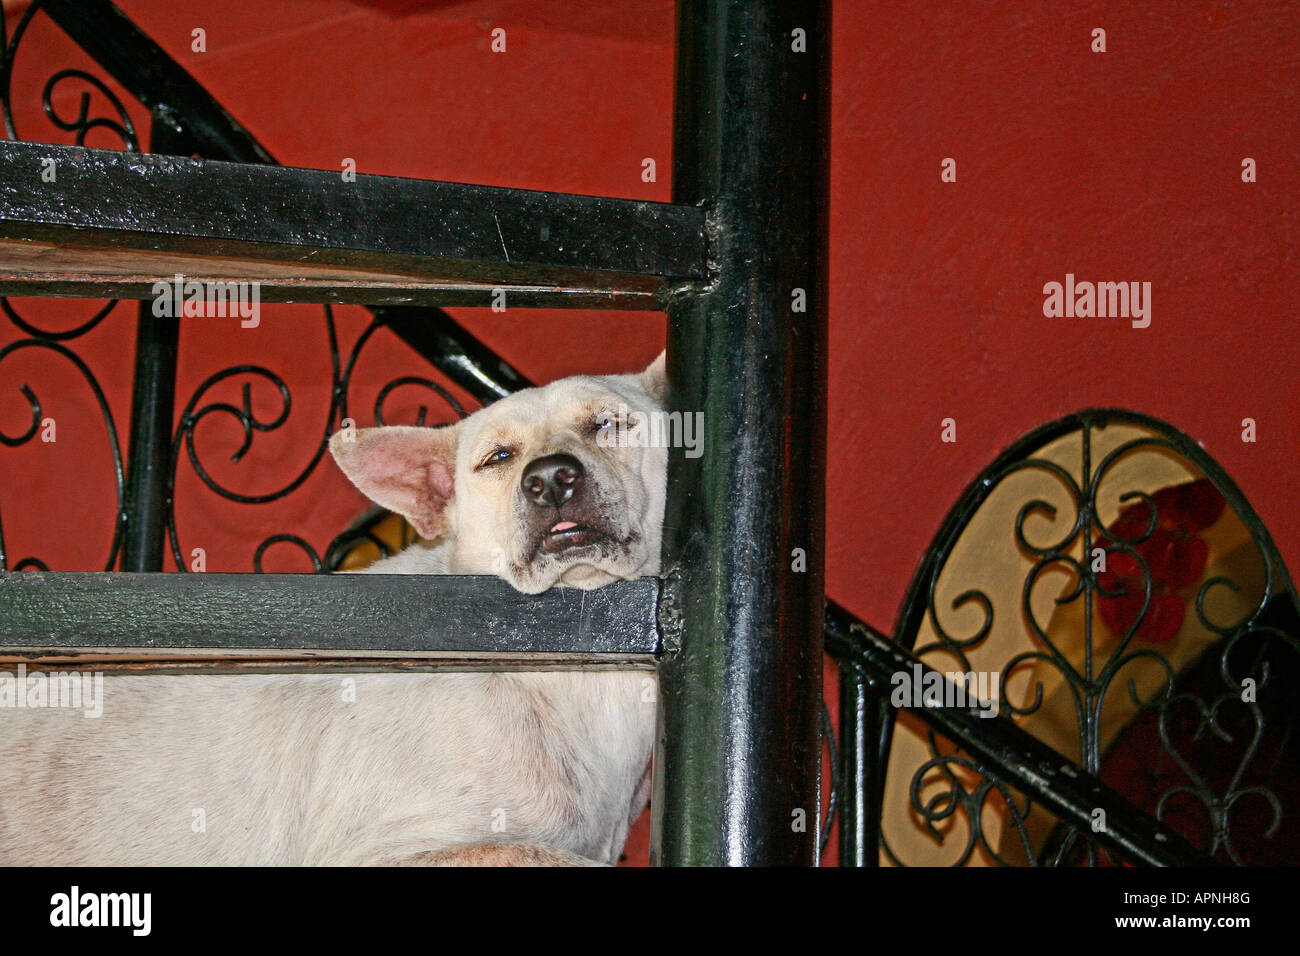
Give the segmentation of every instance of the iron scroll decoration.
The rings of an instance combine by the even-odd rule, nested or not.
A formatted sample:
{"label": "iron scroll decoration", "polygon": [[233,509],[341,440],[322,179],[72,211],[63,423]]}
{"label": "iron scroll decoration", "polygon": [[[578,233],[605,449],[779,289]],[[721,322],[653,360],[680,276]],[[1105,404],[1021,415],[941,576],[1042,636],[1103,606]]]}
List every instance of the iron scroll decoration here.
{"label": "iron scroll decoration", "polygon": [[[90,389],[102,416],[112,456],[117,508],[104,570],[112,570],[118,561],[125,524],[124,469],[121,442],[111,407],[94,372],[69,344],[98,327],[119,303],[111,300],[73,328],[62,330],[45,329],[25,317],[7,297],[0,297],[0,309],[10,322],[27,336],[0,348],[0,367],[9,356],[32,349],[53,354],[72,365]],[[74,134],[76,145],[83,145],[89,132],[104,128],[119,139],[123,149],[138,152],[140,147],[133,121],[119,98],[99,78],[78,69],[63,69],[52,74],[44,84],[41,95],[42,110],[54,127]],[[7,139],[19,140],[11,103],[11,88],[13,69],[19,43],[42,5],[42,0],[35,0],[17,20],[11,40],[4,10],[0,7],[0,116]],[[44,408],[36,391],[26,382],[18,387],[30,410],[32,424],[21,435],[0,434],[0,444],[14,448],[35,439],[42,425]],[[78,83],[84,85],[75,117],[61,115],[54,104],[55,88]],[[0,523],[0,570],[49,570],[48,563],[33,555],[10,562]],[[107,100],[113,115],[91,115],[92,91]]]}
{"label": "iron scroll decoration", "polygon": [[[173,435],[167,484],[166,524],[169,547],[178,570],[188,570],[176,521],[174,491],[182,454],[207,490],[231,502],[252,505],[279,501],[299,489],[323,459],[330,434],[349,416],[349,397],[355,369],[365,347],[384,322],[375,317],[353,343],[344,362],[332,307],[325,305],[324,322],[331,372],[330,400],[313,450],[300,472],[280,487],[259,493],[231,489],[213,477],[198,448],[195,429],[207,419],[220,419],[237,427],[243,438],[231,461],[238,463],[247,458],[256,437],[288,425],[293,405],[291,391],[282,377],[272,370],[255,364],[235,364],[209,375],[185,401]],[[26,337],[0,347],[0,366],[9,355],[33,349],[50,352],[73,365],[92,392],[100,410],[112,454],[117,505],[109,551],[103,570],[112,571],[119,561],[127,515],[124,460],[118,426],[102,386],[88,364],[69,345],[98,327],[121,303],[108,301],[69,330],[46,329],[23,315],[11,300],[0,296],[0,310]],[[112,135],[124,151],[141,152],[141,142],[128,108],[104,81],[81,69],[60,69],[47,79],[41,93],[41,107],[53,128],[71,135],[77,145],[85,145],[88,134],[98,131]],[[275,545],[289,543],[303,552],[319,574],[337,568],[352,547],[368,542],[387,555],[387,546],[370,529],[378,518],[372,514],[368,526],[352,525],[319,552],[300,536],[289,533],[270,534],[255,546],[251,560],[254,572],[261,572],[264,554]],[[17,18],[11,38],[4,11],[0,9],[0,115],[7,138],[20,139],[12,107],[11,88],[19,45],[44,1],[36,0]],[[464,417],[467,411],[444,386],[420,375],[401,375],[381,386],[373,408],[375,424],[383,424],[386,399],[398,388],[422,387],[453,416]],[[14,448],[36,438],[46,405],[28,382],[17,387],[29,406],[32,424],[21,435],[0,434],[0,444]],[[46,561],[33,555],[9,562],[0,523],[0,570],[51,569]],[[281,406],[274,418],[259,418],[253,411],[253,387],[269,388]],[[59,111],[54,93],[78,85],[82,87],[75,111]],[[219,385],[239,382],[240,400],[237,404],[209,396]],[[419,407],[415,424],[424,425],[430,416],[428,405]]]}
{"label": "iron scroll decoration", "polygon": [[[287,422],[292,408],[291,390],[280,375],[259,365],[234,365],[211,375],[196,388],[181,413],[172,447],[168,500],[168,535],[173,556],[178,568],[185,570],[185,555],[177,531],[172,498],[182,447],[194,472],[208,489],[228,501],[244,504],[263,504],[285,498],[301,487],[323,459],[331,434],[350,417],[348,404],[354,370],[365,345],[384,323],[374,318],[356,340],[343,364],[332,307],[325,305],[324,311],[331,366],[331,399],[322,431],[310,458],[297,475],[279,487],[266,492],[249,493],[232,490],[215,479],[200,457],[195,435],[201,421],[217,414],[238,425],[243,439],[231,461],[241,461],[258,434],[276,430]],[[327,573],[337,568],[352,547],[367,541],[379,548],[381,556],[387,556],[389,548],[372,531],[375,520],[362,529],[354,524],[330,542],[321,554],[300,536],[288,533],[271,534],[257,545],[253,557],[254,572],[262,572],[262,558],[271,546],[281,543],[293,544],[308,557],[315,573]],[[280,401],[280,412],[271,420],[259,420],[252,409],[252,381],[241,384],[242,401],[238,406],[222,401],[202,402],[207,392],[221,382],[240,376],[272,385]],[[464,418],[468,411],[446,388],[429,378],[406,374],[388,381],[378,392],[373,409],[375,424],[385,425],[384,403],[399,386],[418,386],[428,390],[458,417]],[[417,412],[415,425],[425,426],[429,408],[422,405]]]}
{"label": "iron scroll decoration", "polygon": [[[177,475],[184,459],[207,491],[236,504],[255,505],[281,500],[298,490],[321,462],[331,433],[350,416],[350,393],[355,369],[365,347],[384,322],[377,316],[360,334],[344,357],[332,308],[325,305],[324,324],[330,360],[330,400],[316,427],[318,437],[302,469],[278,487],[262,491],[230,488],[215,477],[200,449],[196,430],[210,419],[236,428],[241,440],[231,459],[235,464],[250,458],[257,436],[289,426],[294,400],[287,382],[276,371],[257,364],[237,364],[217,371],[202,381],[183,404],[172,433],[166,485],[165,520],[168,547],[178,570],[187,571],[186,550],[178,527],[175,494]],[[40,95],[43,111],[52,126],[83,146],[91,133],[110,133],[126,151],[140,152],[141,140],[129,109],[104,81],[81,69],[62,69],[49,76]],[[72,363],[89,385],[100,408],[112,451],[117,506],[112,541],[103,569],[110,572],[118,565],[128,518],[122,445],[113,412],[91,368],[68,345],[96,328],[121,304],[107,301],[85,320],[68,330],[44,329],[22,315],[10,301],[0,296],[0,311],[28,337],[0,348],[0,364],[9,355],[29,348],[51,352]],[[368,545],[387,557],[391,539],[376,529],[390,514],[376,507],[360,517],[319,551],[302,536],[285,531],[267,535],[252,548],[252,571],[260,572],[269,549],[288,544],[304,554],[317,574],[339,569],[354,548]],[[17,20],[10,38],[4,11],[0,9],[0,113],[8,139],[20,140],[11,102],[11,81],[20,42],[44,4],[35,0]],[[374,423],[385,424],[385,402],[396,389],[417,387],[425,390],[455,416],[464,417],[468,411],[439,383],[420,375],[400,375],[380,387],[373,405]],[[826,846],[835,816],[839,787],[839,760],[829,713],[823,705],[822,726],[828,747],[831,790],[819,831],[820,847]],[[0,434],[0,444],[13,447],[34,439],[44,410],[38,393],[24,382],[18,388],[31,410],[32,426],[19,435]],[[3,528],[0,523],[0,570],[50,569],[46,562],[32,555],[7,565]],[[269,389],[279,408],[270,417],[254,412],[253,388]],[[83,87],[74,112],[58,111],[55,94],[76,85]],[[216,396],[219,387],[239,383],[239,400],[232,401]],[[430,416],[429,406],[420,406],[414,424],[423,425]],[[403,521],[399,533],[402,546],[414,537]],[[504,379],[517,388],[527,384],[508,375]],[[184,122],[184,117],[168,116],[168,123]],[[93,107],[108,104],[98,114]]]}
{"label": "iron scroll decoration", "polygon": [[[1164,750],[1188,780],[1155,795],[1155,814],[1164,817],[1181,799],[1200,802],[1210,820],[1206,848],[1237,864],[1244,862],[1232,823],[1234,809],[1251,800],[1266,807],[1265,836],[1277,832],[1283,821],[1284,803],[1269,786],[1246,782],[1246,770],[1264,757],[1259,740],[1274,714],[1255,701],[1245,707],[1245,729],[1229,727],[1228,708],[1239,704],[1247,678],[1274,695],[1284,686],[1281,653],[1300,657],[1296,627],[1275,620],[1275,603],[1291,601],[1291,583],[1264,526],[1228,477],[1191,439],[1162,422],[1129,412],[1103,409],[1074,415],[1033,432],[993,463],[956,505],[915,577],[895,634],[910,650],[927,619],[937,635],[936,648],[962,661],[988,637],[994,622],[994,603],[978,589],[960,593],[957,602],[980,609],[984,621],[965,637],[945,630],[934,596],[938,578],[972,515],[1006,475],[1032,468],[1054,474],[1075,500],[1075,512],[1057,541],[1035,542],[1024,527],[1030,515],[1057,517],[1048,503],[1033,499],[1020,510],[1013,531],[1013,544],[1034,559],[1025,584],[1026,610],[1036,577],[1049,565],[1072,567],[1078,583],[1068,600],[1090,601],[1108,591],[1090,568],[1065,552],[1081,538],[1086,548],[1102,530],[1096,523],[1096,493],[1109,467],[1123,455],[1161,447],[1191,461],[1218,488],[1258,546],[1265,571],[1264,594],[1247,620],[1228,626],[1207,614],[1207,596],[1217,588],[1237,589],[1234,581],[1218,576],[1201,583],[1193,604],[1200,623],[1219,638],[1214,662],[1220,687],[1208,698],[1178,689],[1175,671],[1166,660],[1164,689],[1141,703],[1156,715]],[[343,356],[332,309],[323,313],[331,369],[330,400],[318,423],[313,450],[295,477],[268,491],[234,490],[216,480],[198,448],[198,424],[214,418],[236,426],[242,439],[233,461],[248,458],[258,435],[289,426],[294,404],[287,382],[271,369],[251,364],[234,364],[207,377],[184,402],[171,441],[166,523],[170,549],[179,570],[187,569],[173,499],[182,454],[207,490],[229,501],[253,506],[279,500],[297,491],[323,459],[328,436],[348,414],[353,373],[365,346],[383,322],[375,318]],[[1001,800],[1012,832],[1028,862],[1106,862],[1085,834],[1066,829],[1053,834],[1045,849],[1033,842],[1026,826],[1033,807],[985,768],[929,735],[930,758],[913,775],[908,787],[911,809],[931,828],[961,813],[970,827],[959,862],[968,862],[979,849],[1003,865],[1012,863],[982,832],[981,821],[990,800]],[[1131,649],[1132,629],[1100,668],[1076,669],[1029,612],[1029,632],[1036,649],[1018,655],[1003,668],[1002,700],[1008,700],[1006,679],[1030,661],[1056,667],[1079,700],[1080,767],[1097,774],[1106,759],[1098,732],[1101,710],[1127,663],[1139,658],[1160,665],[1161,655],[1149,649]],[[71,346],[101,324],[118,303],[108,302],[67,330],[45,329],[0,297],[0,310],[26,337],[0,348],[0,367],[13,354],[35,349],[71,364],[90,389],[103,418],[112,457],[117,506],[104,570],[112,570],[119,560],[126,517],[123,458],[117,425],[100,382]],[[128,151],[141,151],[140,140],[128,109],[103,80],[76,68],[52,73],[41,90],[41,108],[52,126],[82,146],[90,134],[110,134]],[[1244,741],[1240,766],[1225,788],[1216,788],[1178,749],[1175,734],[1179,714],[1190,711],[1200,734]],[[268,535],[254,547],[251,562],[257,572],[269,548],[289,543],[303,552],[318,573],[337,568],[351,547],[367,542],[388,553],[373,527],[385,515],[372,511],[318,552],[300,536],[285,532]],[[7,138],[19,139],[11,102],[11,84],[19,43],[44,3],[35,0],[17,20],[11,38],[0,8],[0,114]],[[1154,435],[1112,452],[1093,469],[1087,453],[1090,432],[1113,423],[1137,424]],[[1048,441],[1072,431],[1084,433],[1083,481],[1031,454]],[[384,402],[397,387],[422,387],[459,417],[467,412],[444,387],[428,378],[406,374],[380,388],[373,410],[376,423],[384,424]],[[0,446],[17,447],[35,439],[46,407],[38,391],[25,382],[17,388],[30,412],[31,424],[19,434],[0,433]],[[840,795],[840,773],[829,718],[823,711],[824,732],[831,745],[832,796],[820,835],[825,846]],[[253,387],[269,388],[280,404],[273,417],[254,413]],[[49,569],[34,555],[9,564],[0,524],[0,570]],[[75,110],[58,110],[56,93],[81,88]],[[937,775],[947,783],[946,793],[926,798],[923,782]],[[1112,553],[1135,554],[1142,537],[1112,542]],[[1151,574],[1137,554],[1144,578],[1143,616],[1151,604]],[[222,400],[213,390],[239,383],[239,401]],[[1031,716],[1041,698],[1010,706],[1019,716]],[[882,835],[884,850],[895,864],[900,861]],[[417,424],[425,424],[428,406],[418,412]],[[1294,700],[1282,716],[1294,719]]]}
{"label": "iron scroll decoration", "polygon": [[[1071,756],[1086,773],[1099,775],[1120,739],[1105,748],[1100,731],[1103,708],[1114,692],[1126,689],[1133,705],[1158,731],[1164,788],[1146,795],[1152,813],[1163,822],[1195,805],[1203,822],[1196,828],[1205,851],[1227,863],[1248,864],[1240,843],[1272,839],[1282,825],[1285,808],[1270,781],[1293,737],[1298,702],[1289,680],[1300,668],[1300,627],[1292,583],[1265,526],[1233,482],[1193,439],[1161,421],[1129,411],[1102,409],[1078,413],[1033,431],[1000,456],[972,485],[952,509],[913,580],[896,629],[896,641],[912,651],[926,623],[936,638],[913,652],[943,654],[965,672],[972,671],[970,656],[984,646],[995,624],[995,603],[983,589],[957,587],[947,610],[935,599],[940,576],[976,512],[1007,477],[1036,469],[1067,490],[1074,514],[1066,515],[1038,496],[1020,505],[1007,541],[1030,561],[1018,609],[1030,648],[1017,653],[1000,669],[999,699],[1014,718],[1032,717],[1043,704],[1042,680],[1018,701],[1007,683],[1030,666],[1049,667],[1069,691],[1080,747]],[[1161,518],[1151,495],[1136,490],[1118,497],[1146,508],[1144,526],[1122,537],[1099,526],[1098,494],[1117,462],[1146,451],[1174,455],[1204,474],[1248,532],[1263,570],[1262,593],[1244,617],[1232,622],[1216,621],[1206,606],[1217,588],[1241,593],[1243,585],[1220,573],[1197,581],[1191,603],[1196,623],[1213,637],[1213,646],[1180,672],[1159,650],[1134,639],[1153,608],[1153,576],[1140,550]],[[927,730],[928,755],[906,785],[912,817],[942,843],[941,828],[960,817],[965,825],[965,842],[956,850],[954,865],[969,864],[978,853],[998,865],[1115,864],[1086,834],[1058,822],[1045,840],[1030,833],[1031,801],[1002,782],[996,774]],[[1141,608],[1113,648],[1106,650],[1094,632],[1094,604],[1123,597],[1114,580],[1077,557],[1082,554],[1129,555],[1140,572]],[[1036,581],[1051,567],[1068,571],[1074,586],[1056,600],[1057,606],[1084,603],[1082,664],[1035,617],[1031,601]],[[1077,431],[1082,442],[1081,481],[1054,462],[1034,455],[1048,443]],[[1191,740],[1199,753],[1207,739],[1232,750],[1231,773],[1219,781],[1187,751]],[[1093,436],[1112,425],[1135,425],[1145,433],[1110,450],[1095,464],[1092,459]],[[1158,687],[1140,700],[1131,674],[1136,661],[1159,673]],[[976,608],[982,620],[958,633],[944,624],[946,612],[966,606]],[[1233,825],[1234,813],[1253,800],[1250,821],[1258,832],[1243,835]],[[889,754],[895,714],[882,702],[882,754]],[[1025,529],[1032,515],[1052,525],[1052,540],[1039,541]],[[999,844],[986,831],[985,816],[997,808],[1004,836]],[[892,864],[905,865],[882,829],[881,849]],[[1195,670],[1203,679],[1193,688],[1184,687],[1184,675]],[[1271,751],[1263,752],[1268,730]]]}

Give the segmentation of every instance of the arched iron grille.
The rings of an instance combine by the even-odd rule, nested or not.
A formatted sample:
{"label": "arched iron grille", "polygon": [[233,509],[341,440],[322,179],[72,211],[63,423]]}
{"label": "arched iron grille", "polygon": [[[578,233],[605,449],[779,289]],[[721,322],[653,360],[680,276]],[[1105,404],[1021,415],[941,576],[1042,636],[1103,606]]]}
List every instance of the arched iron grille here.
{"label": "arched iron grille", "polygon": [[[1300,664],[1300,626],[1292,584],[1264,524],[1222,468],[1191,438],[1156,418],[1103,408],[1080,413],[1037,429],[1005,452],[975,480],[949,514],[916,575],[901,613],[895,641],[942,672],[983,675],[1002,713],[1064,755],[1084,775],[1097,776],[1221,863],[1274,863],[1293,854],[1300,826],[1286,811],[1295,770],[1296,672]],[[1099,841],[1108,824],[1103,811],[1092,812],[1092,828],[1060,821],[1023,793],[996,762],[983,761],[889,704],[892,687],[878,686],[856,727],[886,766],[855,778],[868,795],[842,794],[861,813],[884,813],[878,830],[855,819],[841,852],[868,864],[877,842],[885,860],[893,864],[1104,865],[1124,861]],[[834,609],[827,647],[845,657],[844,613]],[[872,755],[844,754],[848,767],[870,763]]]}

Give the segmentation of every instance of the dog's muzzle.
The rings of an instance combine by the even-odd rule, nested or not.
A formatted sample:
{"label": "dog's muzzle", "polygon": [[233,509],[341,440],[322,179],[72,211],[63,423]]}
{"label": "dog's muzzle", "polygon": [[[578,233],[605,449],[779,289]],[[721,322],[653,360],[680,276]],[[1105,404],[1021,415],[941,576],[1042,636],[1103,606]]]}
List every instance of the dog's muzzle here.
{"label": "dog's muzzle", "polygon": [[531,520],[540,535],[534,553],[554,555],[596,545],[609,545],[615,543],[610,531],[595,512],[586,489],[587,471],[579,459],[567,453],[556,453],[537,458],[526,466],[520,478],[520,490],[534,515]]}

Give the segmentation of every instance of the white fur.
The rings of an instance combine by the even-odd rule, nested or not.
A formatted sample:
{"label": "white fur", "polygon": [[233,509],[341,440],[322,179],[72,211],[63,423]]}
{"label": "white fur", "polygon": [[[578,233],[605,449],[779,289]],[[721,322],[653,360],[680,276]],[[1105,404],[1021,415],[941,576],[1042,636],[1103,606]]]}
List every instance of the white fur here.
{"label": "white fur", "polygon": [[[102,718],[89,719],[72,709],[0,709],[0,863],[45,865],[483,863],[616,862],[631,824],[645,807],[654,722],[653,676],[641,671],[583,672],[355,674],[355,702],[347,702],[342,675],[105,676]],[[655,408],[662,385],[662,365],[656,375],[569,379],[505,399],[456,425],[455,494],[445,502],[448,531],[435,547],[417,545],[368,569],[366,573],[485,573],[495,548],[504,549],[512,562],[501,576],[530,592],[567,581],[583,588],[658,571],[665,475],[662,449],[588,449],[571,419],[602,399]],[[570,449],[588,463],[612,518],[638,531],[633,551],[595,562],[548,560],[539,568],[520,566],[515,475],[473,473],[475,443],[493,430],[512,432],[520,445],[519,460]]]}

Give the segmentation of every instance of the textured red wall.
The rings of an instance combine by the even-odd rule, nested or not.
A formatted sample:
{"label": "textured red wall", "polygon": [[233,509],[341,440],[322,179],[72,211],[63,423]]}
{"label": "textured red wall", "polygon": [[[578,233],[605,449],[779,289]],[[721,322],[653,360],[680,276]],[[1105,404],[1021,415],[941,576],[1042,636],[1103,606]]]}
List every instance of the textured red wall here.
{"label": "textured red wall", "polygon": [[[828,591],[878,626],[890,627],[915,562],[958,492],[997,451],[1034,425],[1086,406],[1116,405],[1156,415],[1187,431],[1228,469],[1270,527],[1286,559],[1300,560],[1300,474],[1291,465],[1300,440],[1296,262],[1298,11],[1294,4],[1184,3],[1132,4],[841,4],[835,25],[829,513]],[[1119,319],[1049,319],[1042,316],[1042,286],[1069,273],[1082,279],[1151,281],[1153,308],[1151,327],[1138,329]],[[1258,163],[1258,182],[1242,183],[1240,162],[1249,155]],[[940,443],[940,420],[957,419],[957,443]],[[943,157],[957,159],[957,183],[939,182]],[[1258,421],[1259,443],[1241,442],[1241,420]],[[1091,53],[1090,32],[1106,29],[1108,53]]]}
{"label": "textured red wall", "polygon": [[[1086,406],[1119,405],[1161,417],[1197,437],[1239,483],[1294,566],[1300,566],[1298,352],[1293,320],[1296,299],[1298,7],[1185,0],[1178,3],[838,3],[834,25],[828,586],[831,595],[879,627],[890,628],[914,567],[948,507],[997,451],[1037,424]],[[285,163],[335,169],[352,156],[360,171],[655,199],[669,198],[672,10],[668,0],[569,3],[300,0],[212,5],[194,0],[120,0],[120,5],[193,73]],[[103,562],[112,507],[107,477],[86,478],[107,459],[102,438],[78,446],[61,435],[58,449],[0,450],[0,503],[12,553],[42,552],[56,568],[89,568]],[[182,398],[211,371],[252,359],[284,372],[294,390],[296,437],[260,436],[257,455],[222,472],[254,491],[294,474],[303,461],[301,441],[325,415],[327,358],[316,308],[266,307],[262,329],[247,333],[217,320],[184,331]],[[661,316],[557,311],[532,316],[456,310],[471,329],[538,381],[579,371],[625,370],[649,360],[663,339]],[[297,531],[320,546],[361,504],[342,479],[326,468],[300,495],[265,509],[230,508],[183,481],[184,537],[208,549],[208,570],[249,570],[252,542],[274,531]],[[1042,286],[1069,273],[1088,280],[1152,282],[1152,325],[1140,330],[1121,319],[1044,318]],[[25,138],[57,139],[36,106],[40,83],[64,62],[54,27],[35,26],[18,63],[15,96]],[[121,350],[131,328],[124,310],[81,343],[125,422],[130,367]],[[27,424],[16,384],[53,381],[13,358],[0,368],[0,429],[13,435]],[[420,367],[401,346],[375,341],[360,369],[361,391]],[[234,428],[213,423],[204,447],[213,460],[239,442]],[[361,329],[361,310],[342,309],[345,343]],[[49,541],[52,526],[84,528],[80,541]],[[507,29],[507,53],[489,52],[490,29]],[[189,52],[192,28],[207,29],[207,53]],[[659,182],[641,182],[642,158],[657,159]],[[1241,420],[1258,421],[1258,443],[1241,442]],[[958,442],[940,442],[940,421],[955,418]],[[1107,53],[1090,52],[1092,29],[1106,29]],[[957,182],[939,181],[943,158],[956,159]],[[1257,161],[1258,182],[1242,183],[1242,158]],[[272,394],[254,391],[264,415],[279,411]],[[88,405],[84,391],[66,393],[70,409]],[[275,569],[303,568],[289,553]],[[0,345],[17,336],[0,325]]]}

